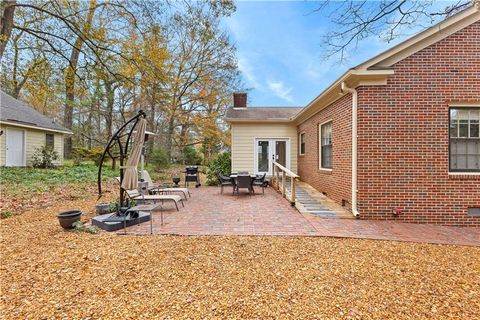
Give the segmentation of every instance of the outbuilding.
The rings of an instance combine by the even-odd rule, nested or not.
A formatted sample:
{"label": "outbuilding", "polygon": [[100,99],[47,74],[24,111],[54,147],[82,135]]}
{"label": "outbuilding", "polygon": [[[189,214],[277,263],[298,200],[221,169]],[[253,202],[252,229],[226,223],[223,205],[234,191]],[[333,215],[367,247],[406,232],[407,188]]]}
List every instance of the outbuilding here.
{"label": "outbuilding", "polygon": [[9,95],[0,90],[0,166],[6,166],[17,167],[30,166],[32,163],[32,157],[36,149],[46,145],[51,147],[58,152],[59,158],[54,164],[57,165],[63,165],[64,135],[72,134],[72,132],[23,102]]}

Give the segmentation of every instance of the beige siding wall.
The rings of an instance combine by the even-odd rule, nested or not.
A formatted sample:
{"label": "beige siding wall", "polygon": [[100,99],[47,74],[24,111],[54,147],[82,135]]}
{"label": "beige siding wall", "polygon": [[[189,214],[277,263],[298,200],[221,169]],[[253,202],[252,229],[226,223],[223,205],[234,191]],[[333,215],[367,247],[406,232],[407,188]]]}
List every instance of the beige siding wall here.
{"label": "beige siding wall", "polygon": [[53,133],[55,139],[54,143],[55,145],[55,149],[59,155],[59,160],[54,163],[57,165],[63,165],[63,149],[64,143],[63,134],[54,133],[52,132],[33,129],[25,128],[14,126],[10,126],[2,125],[0,128],[5,132],[0,138],[0,165],[3,166],[5,165],[6,150],[6,145],[5,134],[7,126],[12,128],[25,130],[26,148],[26,165],[31,167],[32,163],[32,156],[36,148],[43,146],[46,142],[46,133]]}
{"label": "beige siding wall", "polygon": [[284,123],[231,123],[232,151],[232,171],[247,171],[252,173],[255,172],[254,162],[255,156],[255,139],[258,138],[285,138],[289,139],[290,147],[290,168],[293,172],[297,173],[297,130],[295,125]]}
{"label": "beige siding wall", "polygon": [[5,165],[6,157],[6,142],[5,138],[6,128],[4,125],[0,125],[0,131],[3,131],[3,133],[0,137],[0,166],[4,166]]}

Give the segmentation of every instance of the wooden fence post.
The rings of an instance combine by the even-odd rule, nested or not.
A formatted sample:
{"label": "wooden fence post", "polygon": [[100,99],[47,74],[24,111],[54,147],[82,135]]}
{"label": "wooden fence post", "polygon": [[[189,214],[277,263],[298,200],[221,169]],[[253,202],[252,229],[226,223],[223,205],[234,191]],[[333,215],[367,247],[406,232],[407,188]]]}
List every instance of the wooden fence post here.
{"label": "wooden fence post", "polygon": [[294,204],[295,204],[296,198],[296,179],[295,177],[291,177],[291,203]]}
{"label": "wooden fence post", "polygon": [[275,188],[275,165],[272,161],[272,188],[276,189]]}
{"label": "wooden fence post", "polygon": [[282,193],[283,197],[286,197],[286,172],[284,171],[282,171]]}

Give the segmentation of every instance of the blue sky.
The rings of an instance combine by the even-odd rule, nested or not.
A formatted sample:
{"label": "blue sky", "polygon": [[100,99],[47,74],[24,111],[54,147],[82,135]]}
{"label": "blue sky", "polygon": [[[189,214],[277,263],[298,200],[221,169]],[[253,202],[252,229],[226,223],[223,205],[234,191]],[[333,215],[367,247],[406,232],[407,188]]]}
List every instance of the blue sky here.
{"label": "blue sky", "polygon": [[358,48],[349,58],[346,64],[339,64],[338,57],[324,60],[324,50],[321,45],[322,37],[331,27],[328,17],[324,17],[321,13],[312,13],[319,3],[302,1],[271,1],[267,2],[251,1],[237,1],[237,12],[224,21],[225,25],[237,47],[237,57],[242,76],[247,88],[251,88],[249,95],[249,104],[253,106],[302,106],[306,105],[349,68],[354,66],[368,59],[392,46],[396,43],[387,43],[377,39],[369,39],[359,44]]}

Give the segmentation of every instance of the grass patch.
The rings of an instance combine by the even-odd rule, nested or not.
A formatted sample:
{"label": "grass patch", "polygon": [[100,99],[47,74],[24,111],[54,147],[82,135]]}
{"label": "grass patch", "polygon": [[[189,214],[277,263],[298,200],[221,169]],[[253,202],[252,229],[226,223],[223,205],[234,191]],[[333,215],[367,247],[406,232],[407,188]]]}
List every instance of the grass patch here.
{"label": "grass patch", "polygon": [[12,211],[1,211],[0,214],[0,219],[4,219],[9,218],[16,215],[18,214]]}
{"label": "grass patch", "polygon": [[[98,167],[90,162],[86,162],[76,166],[68,164],[62,167],[50,169],[28,168],[24,168],[2,167],[0,170],[1,179],[3,184],[7,184],[22,185],[32,191],[48,191],[48,186],[52,185],[85,182],[93,183],[97,181]],[[103,167],[103,179],[111,178],[119,174],[115,171],[113,171],[109,166]]]}

